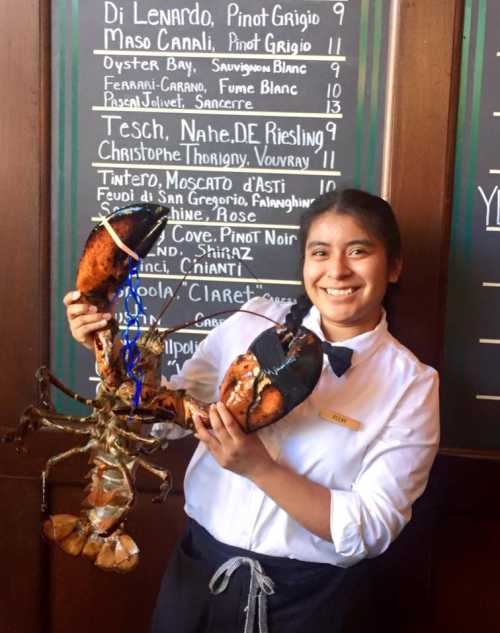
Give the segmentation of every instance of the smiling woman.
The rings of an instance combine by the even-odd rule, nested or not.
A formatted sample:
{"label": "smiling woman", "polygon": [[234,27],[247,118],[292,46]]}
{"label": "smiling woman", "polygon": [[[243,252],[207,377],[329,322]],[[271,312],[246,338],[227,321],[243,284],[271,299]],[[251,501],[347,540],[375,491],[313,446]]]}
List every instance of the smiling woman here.
{"label": "smiling woman", "polygon": [[[412,504],[423,493],[438,444],[438,373],[421,362],[389,334],[382,302],[388,284],[398,279],[401,268],[401,248],[398,228],[391,207],[381,199],[358,190],[325,193],[314,201],[302,218],[300,235],[305,292],[296,303],[279,303],[260,297],[251,298],[243,307],[250,312],[238,312],[213,329],[169,384],[207,402],[215,402],[229,365],[268,327],[259,314],[281,323],[294,333],[301,325],[319,337],[324,354],[319,380],[309,397],[274,424],[246,435],[221,401],[210,408],[211,432],[195,419],[196,436],[200,441],[184,478],[188,528],[174,552],[160,590],[153,620],[152,633],[209,633],[213,631],[240,631],[246,617],[245,630],[252,630],[256,594],[260,594],[259,620],[264,623],[266,599],[269,633],[377,632],[368,584],[372,568],[366,560],[384,552],[410,519]],[[75,304],[67,306],[70,326],[77,341],[100,326],[96,318]]]}
{"label": "smiling woman", "polygon": [[[324,194],[315,200],[301,219],[300,239],[305,293],[292,306],[255,297],[243,307],[285,322],[291,331],[302,323],[324,341],[325,361],[319,382],[310,397],[279,422],[248,437],[240,432],[226,408],[219,403],[210,413],[212,433],[196,423],[199,445],[185,477],[186,511],[191,521],[165,576],[154,617],[153,633],[169,630],[167,623],[173,621],[177,632],[210,631],[201,623],[212,622],[215,630],[239,630],[244,606],[240,601],[253,565],[261,565],[262,592],[268,593],[269,631],[304,632],[348,631],[358,633],[378,630],[370,596],[370,567],[365,560],[383,553],[410,519],[412,503],[423,493],[439,441],[437,372],[423,364],[389,334],[382,302],[389,283],[398,281],[402,265],[400,233],[392,210],[385,200],[361,191],[346,190]],[[264,327],[254,316],[239,314],[214,329],[173,382],[206,398],[202,391],[216,389],[228,360]],[[251,570],[241,571],[219,597],[218,580],[228,585],[230,576],[243,559]],[[177,606],[196,603],[198,607],[182,613]],[[205,493],[207,481],[211,490],[210,499]],[[253,611],[249,595],[247,614]]]}
{"label": "smiling woman", "polygon": [[[320,312],[322,328],[328,340],[340,341],[373,329],[380,320],[382,312],[382,302],[389,282],[397,282],[402,264],[399,245],[393,253],[387,244],[385,234],[372,222],[367,221],[360,211],[362,202],[366,203],[372,198],[391,217],[389,205],[380,199],[354,190],[347,190],[341,195],[328,193],[310,209],[303,221],[303,232],[307,232],[307,237],[302,239],[304,260],[303,271],[304,287],[309,298]],[[398,230],[395,222],[392,231],[386,229],[391,235]],[[358,202],[358,213],[352,210]],[[392,240],[399,243],[397,235]]]}

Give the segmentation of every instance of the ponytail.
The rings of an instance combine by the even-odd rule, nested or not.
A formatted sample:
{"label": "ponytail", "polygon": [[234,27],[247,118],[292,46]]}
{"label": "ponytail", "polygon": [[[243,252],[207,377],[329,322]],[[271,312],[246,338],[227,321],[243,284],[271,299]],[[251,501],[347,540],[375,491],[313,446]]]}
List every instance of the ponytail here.
{"label": "ponytail", "polygon": [[296,333],[301,324],[303,319],[313,305],[307,294],[302,294],[297,299],[296,304],[295,302],[286,316],[285,321],[287,328],[294,334]]}

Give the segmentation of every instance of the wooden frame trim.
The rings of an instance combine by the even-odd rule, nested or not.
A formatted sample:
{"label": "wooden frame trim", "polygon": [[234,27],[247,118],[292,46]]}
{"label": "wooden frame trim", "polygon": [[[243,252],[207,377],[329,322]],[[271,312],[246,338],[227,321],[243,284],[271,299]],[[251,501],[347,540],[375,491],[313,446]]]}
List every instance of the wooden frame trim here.
{"label": "wooden frame trim", "polygon": [[5,89],[0,105],[0,187],[3,206],[2,211],[3,237],[0,252],[0,268],[4,274],[0,284],[3,307],[0,317],[0,328],[3,333],[2,354],[4,368],[1,389],[3,415],[0,423],[11,428],[15,426],[24,407],[36,397],[34,373],[41,364],[48,362],[49,284],[50,179],[50,0],[6,0],[2,6],[3,19],[8,26],[8,35],[0,40],[0,71]]}
{"label": "wooden frame trim", "polygon": [[[395,82],[393,132],[393,144],[389,198],[398,216],[403,238],[405,261],[401,282],[394,299],[394,314],[391,327],[395,335],[423,361],[439,368],[443,343],[445,288],[451,209],[456,121],[457,116],[460,49],[463,14],[463,0],[440,2],[433,0],[419,0],[419,2],[401,3],[399,25],[398,61]],[[405,236],[411,236],[411,240],[405,240]]]}
{"label": "wooden frame trim", "polygon": [[39,113],[41,134],[39,152],[39,199],[40,233],[39,250],[40,272],[39,286],[41,329],[40,347],[39,351],[41,362],[48,365],[50,356],[50,241],[51,185],[51,57],[52,53],[51,44],[51,0],[42,0],[40,4],[40,24],[39,28],[40,40],[40,73],[39,78],[40,106]]}

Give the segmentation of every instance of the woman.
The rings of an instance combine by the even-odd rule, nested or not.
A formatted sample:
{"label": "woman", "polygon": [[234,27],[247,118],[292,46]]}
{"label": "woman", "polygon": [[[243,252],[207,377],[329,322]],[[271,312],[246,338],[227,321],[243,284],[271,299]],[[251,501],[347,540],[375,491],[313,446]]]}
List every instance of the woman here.
{"label": "woman", "polygon": [[[367,608],[352,610],[360,593],[347,589],[364,574],[362,560],[382,554],[410,519],[412,502],[423,492],[438,445],[438,373],[421,363],[389,333],[382,303],[388,284],[398,281],[402,266],[400,236],[391,207],[382,199],[354,189],[327,193],[315,200],[301,220],[301,246],[305,294],[292,306],[259,298],[252,300],[244,307],[282,322],[303,323],[323,340],[352,351],[350,367],[334,371],[325,354],[322,375],[312,394],[282,420],[251,435],[244,434],[221,402],[210,407],[211,432],[195,420],[199,445],[186,472],[185,487],[188,528],[171,560],[162,585],[153,622],[153,632],[187,633],[253,631],[254,594],[261,594],[260,631],[310,632],[375,630]],[[172,383],[207,401],[213,401],[228,365],[269,325],[265,319],[238,312],[209,334]],[[91,313],[69,294],[65,299],[71,331],[76,339],[88,345],[92,335],[110,316]]]}

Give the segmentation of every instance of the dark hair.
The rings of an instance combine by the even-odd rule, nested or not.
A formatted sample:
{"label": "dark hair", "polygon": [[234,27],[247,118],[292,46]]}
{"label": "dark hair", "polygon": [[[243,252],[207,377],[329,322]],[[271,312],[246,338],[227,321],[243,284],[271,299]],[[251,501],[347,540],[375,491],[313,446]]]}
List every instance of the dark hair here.
{"label": "dark hair", "polygon": [[357,189],[345,189],[341,190],[330,191],[317,197],[303,214],[300,219],[299,239],[302,257],[304,257],[307,239],[311,225],[319,216],[327,212],[332,212],[342,215],[348,215],[354,218],[366,231],[374,236],[384,244],[389,266],[401,258],[401,238],[395,215],[389,203],[379,197]]}
{"label": "dark hair", "polygon": [[[402,252],[401,237],[395,216],[390,204],[381,198],[364,191],[355,189],[342,189],[329,191],[316,198],[302,215],[300,219],[299,242],[302,261],[304,259],[306,243],[311,225],[321,215],[328,212],[351,216],[369,233],[381,241],[385,249],[389,266],[394,265],[401,258]],[[287,327],[295,332],[312,305],[308,295],[304,294],[299,297],[286,318]]]}

